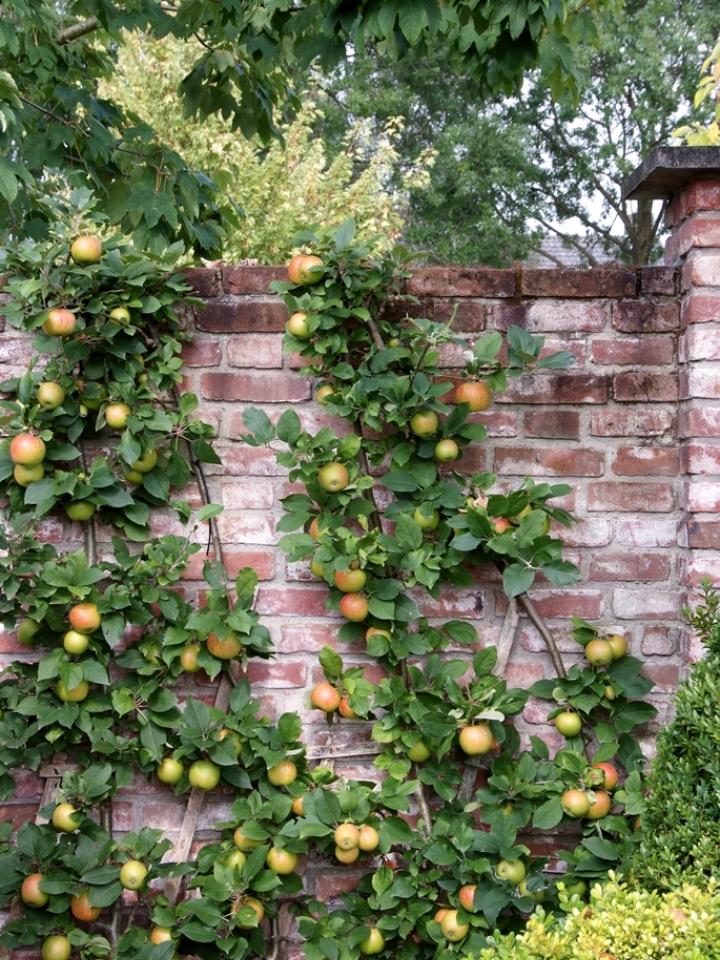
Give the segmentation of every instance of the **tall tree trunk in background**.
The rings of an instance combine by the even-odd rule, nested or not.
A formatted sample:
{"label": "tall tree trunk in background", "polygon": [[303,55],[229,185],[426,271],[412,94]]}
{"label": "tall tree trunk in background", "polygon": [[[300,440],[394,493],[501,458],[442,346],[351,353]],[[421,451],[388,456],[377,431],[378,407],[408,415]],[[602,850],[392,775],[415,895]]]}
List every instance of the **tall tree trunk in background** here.
{"label": "tall tree trunk in background", "polygon": [[653,200],[638,200],[636,210],[630,214],[632,226],[628,236],[629,244],[630,262],[639,265],[647,265],[653,258],[653,251],[661,219],[653,211]]}

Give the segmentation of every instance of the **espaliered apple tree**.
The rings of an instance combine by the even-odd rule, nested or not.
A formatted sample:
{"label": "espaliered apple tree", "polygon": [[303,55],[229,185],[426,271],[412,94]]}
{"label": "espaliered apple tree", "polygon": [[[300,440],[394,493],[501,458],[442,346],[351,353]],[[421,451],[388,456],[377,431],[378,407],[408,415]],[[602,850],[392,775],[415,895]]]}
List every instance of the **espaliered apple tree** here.
{"label": "espaliered apple tree", "polygon": [[[621,636],[606,636],[579,620],[574,637],[585,649],[587,665],[565,672],[551,637],[548,642],[561,674],[527,691],[509,688],[494,672],[495,648],[479,649],[474,629],[462,621],[436,622],[423,614],[423,597],[437,597],[445,584],[474,590],[474,569],[490,565],[501,571],[505,593],[535,611],[526,595],[539,572],[554,585],[575,584],[579,573],[563,556],[557,529],[572,524],[572,516],[552,502],[570,488],[527,480],[518,488],[462,464],[468,446],[487,437],[481,416],[511,377],[566,366],[568,354],[541,355],[543,340],[515,327],[466,343],[446,324],[407,314],[413,299],[402,293],[408,259],[401,253],[372,261],[348,221],[337,230],[299,236],[302,251],[289,263],[288,282],[274,284],[289,309],[285,348],[304,357],[306,373],[317,381],[316,400],[352,427],[343,437],[326,428],[310,435],[290,409],[274,425],[261,410],[246,410],[247,444],[285,444],[276,459],[306,491],[284,498],[283,546],[292,560],[307,560],[314,575],[328,584],[327,606],[346,620],[338,635],[340,642],[362,643],[387,676],[374,686],[329,647],[320,656],[326,679],[310,692],[310,703],[333,723],[369,719],[383,785],[361,795],[336,783],[318,784],[292,808],[297,820],[281,830],[294,841],[309,841],[318,853],[345,864],[370,856],[366,877],[337,910],[315,902],[299,922],[309,960],[383,954],[404,960],[448,960],[479,949],[494,926],[511,927],[542,898],[552,907],[557,901],[553,882],[526,842],[527,829],[546,830],[577,819],[573,850],[563,853],[575,893],[611,868],[622,868],[637,839],[632,822],[642,808],[641,757],[630,731],[653,716],[654,708],[639,700],[651,687]],[[553,701],[548,717],[568,739],[553,758],[542,738],[523,744],[513,723],[531,694]],[[441,368],[441,349],[449,343],[466,349],[466,370],[449,378]],[[457,660],[447,651],[464,645],[475,653]],[[365,850],[360,839],[370,826],[373,843]]]}
{"label": "espaliered apple tree", "polygon": [[[13,326],[31,332],[34,356],[25,375],[3,383],[0,478],[7,507],[0,533],[0,616],[29,650],[0,676],[0,799],[13,796],[15,773],[53,762],[71,766],[39,813],[41,822],[22,825],[14,837],[4,828],[0,853],[0,896],[11,912],[0,939],[3,948],[38,947],[44,960],[115,957],[167,960],[178,952],[198,956],[267,957],[277,950],[271,932],[282,895],[298,893],[297,856],[307,845],[273,837],[295,800],[313,782],[307,771],[297,715],[284,714],[276,725],[261,717],[241,672],[250,657],[271,655],[269,634],[252,609],[256,575],[246,568],[229,584],[219,556],[205,562],[203,607],[178,588],[187,565],[201,547],[194,540],[221,510],[209,502],[195,514],[180,497],[191,476],[206,493],[202,462],[218,462],[211,445],[212,428],[193,416],[197,398],[178,394],[186,318],[187,285],[170,263],[141,256],[120,240],[89,233],[43,246],[25,242],[9,250],[6,317]],[[140,777],[181,795],[193,790],[195,810],[206,792],[222,786],[252,808],[260,796],[270,813],[272,831],[264,831],[247,857],[231,843],[204,851],[199,860],[166,860],[172,844],[149,824],[136,834],[112,837],[112,796]],[[38,522],[51,514],[81,522],[86,549],[63,554],[38,538]],[[147,538],[152,510],[171,506],[186,529],[186,535]],[[226,695],[213,706],[194,696],[190,682],[197,671],[220,680]],[[96,549],[96,519],[124,534]],[[230,832],[242,830],[239,812]]]}

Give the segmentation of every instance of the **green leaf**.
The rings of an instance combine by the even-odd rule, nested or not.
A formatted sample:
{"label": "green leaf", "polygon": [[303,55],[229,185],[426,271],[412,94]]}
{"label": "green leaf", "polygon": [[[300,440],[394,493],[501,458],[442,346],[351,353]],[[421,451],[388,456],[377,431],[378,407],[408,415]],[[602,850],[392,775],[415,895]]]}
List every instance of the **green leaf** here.
{"label": "green leaf", "polygon": [[542,830],[548,830],[553,828],[559,824],[563,817],[563,811],[559,797],[553,797],[542,804],[535,812],[533,816],[532,823],[534,828]]}
{"label": "green leaf", "polygon": [[275,436],[275,428],[265,412],[256,408],[247,408],[243,415],[243,421],[250,432],[250,435],[243,435],[244,440],[254,446],[259,446],[268,444]]}
{"label": "green leaf", "polygon": [[506,595],[511,598],[524,594],[532,586],[535,576],[535,570],[527,565],[518,563],[514,563],[503,570],[503,584]]}

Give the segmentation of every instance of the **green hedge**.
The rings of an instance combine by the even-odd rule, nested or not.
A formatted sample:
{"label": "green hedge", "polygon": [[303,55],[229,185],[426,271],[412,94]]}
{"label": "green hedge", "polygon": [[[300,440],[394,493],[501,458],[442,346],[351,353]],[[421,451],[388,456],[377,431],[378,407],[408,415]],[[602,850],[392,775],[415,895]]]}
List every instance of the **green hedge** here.
{"label": "green hedge", "polygon": [[564,918],[546,914],[540,907],[529,920],[526,929],[521,933],[492,938],[493,945],[482,951],[474,960],[720,960],[720,890],[714,882],[704,889],[688,885],[679,890],[662,893],[650,892],[612,880],[606,885],[593,887],[589,905],[576,898],[566,904],[568,912]]}

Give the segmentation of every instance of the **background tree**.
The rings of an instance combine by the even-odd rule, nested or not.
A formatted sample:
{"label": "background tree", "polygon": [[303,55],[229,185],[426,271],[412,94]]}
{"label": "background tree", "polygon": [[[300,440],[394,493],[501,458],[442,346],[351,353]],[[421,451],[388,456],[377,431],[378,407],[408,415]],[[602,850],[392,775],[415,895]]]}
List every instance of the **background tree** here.
{"label": "background tree", "polygon": [[229,121],[217,114],[203,119],[184,117],[177,95],[178,87],[202,49],[197,42],[182,43],[170,36],[156,42],[141,35],[126,35],[114,75],[101,86],[102,95],[137,113],[152,128],[163,131],[164,142],[194,168],[202,170],[220,187],[216,199],[224,218],[237,220],[237,229],[230,232],[223,247],[223,257],[229,261],[252,257],[264,263],[277,263],[287,259],[292,250],[292,237],[311,219],[318,223],[334,223],[350,215],[356,220],[361,238],[375,241],[383,249],[390,249],[404,228],[405,200],[410,188],[420,194],[427,183],[432,154],[427,150],[414,160],[400,157],[396,146],[402,130],[402,119],[388,118],[375,136],[366,136],[367,121],[359,120],[342,132],[343,148],[329,161],[324,140],[313,132],[317,110],[305,109],[281,128],[282,136],[265,146],[258,135],[248,139],[238,136]]}
{"label": "background tree", "polygon": [[401,156],[431,145],[438,152],[429,190],[411,194],[406,238],[436,259],[504,265],[538,247],[541,234],[559,234],[588,265],[604,258],[644,264],[656,254],[660,217],[650,201],[622,203],[619,186],[626,175],[653,147],[668,142],[674,128],[690,112],[700,58],[720,29],[720,8],[697,0],[628,0],[622,9],[600,9],[596,40],[578,43],[574,53],[578,71],[579,101],[555,103],[547,91],[547,77],[540,68],[524,86],[522,96],[508,103],[483,101],[472,78],[453,75],[440,52],[428,61],[414,52],[398,65],[373,55],[356,58],[323,85],[328,95],[323,108],[323,131],[338,149],[340,132],[349,119],[372,116],[380,126],[388,115],[404,115],[407,121],[400,147]]}
{"label": "background tree", "polygon": [[526,71],[541,63],[557,91],[572,76],[571,53],[576,40],[592,28],[585,0],[541,4],[526,0],[500,6],[490,0],[405,0],[391,3],[367,0],[352,5],[322,0],[298,7],[293,0],[250,0],[241,4],[205,4],[190,0],[133,0],[123,5],[77,0],[71,4],[11,0],[4,4],[0,33],[0,192],[0,229],[15,235],[42,236],[49,216],[41,198],[67,185],[93,187],[110,222],[134,237],[136,243],[157,250],[176,240],[197,251],[218,252],[223,236],[223,220],[215,201],[215,187],[206,175],[194,171],[138,116],[98,93],[99,81],[112,75],[126,29],[199,42],[201,51],[178,90],[187,114],[203,117],[219,112],[241,136],[272,137],[283,111],[300,104],[292,83],[316,61],[327,71],[346,57],[348,45],[380,47],[388,58],[402,58],[412,47],[422,55],[441,47],[450,68],[469,73],[483,92],[516,89]]}

